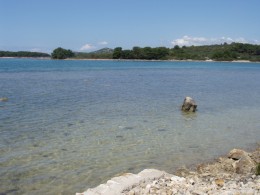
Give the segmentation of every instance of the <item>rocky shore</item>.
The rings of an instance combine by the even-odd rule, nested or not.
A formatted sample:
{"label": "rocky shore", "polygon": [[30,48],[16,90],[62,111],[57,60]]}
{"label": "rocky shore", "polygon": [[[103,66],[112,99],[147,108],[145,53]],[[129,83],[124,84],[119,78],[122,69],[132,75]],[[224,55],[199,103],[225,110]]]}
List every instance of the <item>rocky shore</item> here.
{"label": "rocky shore", "polygon": [[133,174],[129,173],[113,178],[106,183],[100,185],[95,188],[89,189],[82,193],[76,193],[76,195],[95,195],[99,194],[110,195],[116,194],[137,195],[147,194],[164,195],[194,195],[215,194],[238,195],[260,195],[260,147],[253,152],[249,153],[239,149],[232,149],[226,157],[221,157],[216,161],[212,163],[198,165],[196,170],[191,170],[183,168],[176,171],[175,175],[167,173],[166,172],[153,169],[146,169],[138,174]]}

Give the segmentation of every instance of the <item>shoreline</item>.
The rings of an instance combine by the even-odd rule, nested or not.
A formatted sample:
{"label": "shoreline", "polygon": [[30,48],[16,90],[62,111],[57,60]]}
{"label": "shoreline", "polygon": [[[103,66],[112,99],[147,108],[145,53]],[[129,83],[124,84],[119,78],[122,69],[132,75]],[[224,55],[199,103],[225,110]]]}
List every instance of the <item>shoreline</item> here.
{"label": "shoreline", "polygon": [[51,57],[0,57],[0,59],[38,59],[41,60],[39,59],[46,60],[51,60]]}
{"label": "shoreline", "polygon": [[236,63],[260,63],[260,60],[259,62],[257,61],[241,60],[226,61],[222,61],[206,60],[179,60],[175,59],[165,60],[150,60],[134,59],[79,59],[73,58],[69,58],[64,60],[71,60],[94,61],[123,61],[132,62],[130,61],[137,62],[214,62],[212,63],[217,62]]}
{"label": "shoreline", "polygon": [[[189,60],[191,59],[183,60],[172,59],[168,60],[151,60],[133,59],[91,59],[79,58],[81,59],[73,58],[69,58],[65,59],[57,59],[59,60],[84,61],[120,61],[125,62],[123,61],[132,62],[130,61],[137,62],[214,62],[212,63],[217,62],[234,63],[260,63],[260,61],[241,60],[225,61],[206,60]],[[48,57],[0,57],[0,59],[31,59],[48,60],[52,60],[52,58]],[[56,58],[55,60],[57,60]]]}
{"label": "shoreline", "polygon": [[127,195],[152,194],[160,195],[161,194],[167,195],[180,194],[195,194],[199,195],[208,194],[260,194],[260,148],[259,145],[256,149],[249,152],[239,149],[233,149],[226,155],[220,157],[209,163],[205,162],[196,166],[196,170],[185,168],[180,168],[173,174],[164,171],[153,169],[145,169],[137,174],[125,173],[119,176],[111,178],[107,183],[101,184],[94,188],[90,188],[81,193],[76,193],[76,195],[96,195],[101,194],[108,195],[113,194],[118,195],[123,194]]}

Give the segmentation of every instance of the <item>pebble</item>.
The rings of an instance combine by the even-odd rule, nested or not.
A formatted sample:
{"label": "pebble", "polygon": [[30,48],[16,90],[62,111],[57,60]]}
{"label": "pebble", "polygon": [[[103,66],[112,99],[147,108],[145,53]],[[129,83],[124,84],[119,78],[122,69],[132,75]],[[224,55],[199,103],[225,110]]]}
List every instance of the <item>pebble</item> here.
{"label": "pebble", "polygon": [[[229,195],[240,194],[253,195],[260,194],[260,190],[257,176],[253,180],[251,175],[247,178],[243,178],[246,183],[240,182],[236,182],[236,178],[228,181],[214,177],[210,179],[214,182],[207,181],[203,176],[197,175],[193,175],[186,179],[186,178],[176,176],[172,176],[170,180],[164,177],[164,176],[158,179],[155,179],[148,184],[143,189],[141,186],[137,186],[133,189],[129,190],[129,192],[124,192],[124,194],[130,195],[134,195],[138,194],[143,195],[147,194],[164,195],[184,194],[187,195],[199,195],[214,194],[212,195],[223,194]],[[240,178],[240,175],[235,176]]]}

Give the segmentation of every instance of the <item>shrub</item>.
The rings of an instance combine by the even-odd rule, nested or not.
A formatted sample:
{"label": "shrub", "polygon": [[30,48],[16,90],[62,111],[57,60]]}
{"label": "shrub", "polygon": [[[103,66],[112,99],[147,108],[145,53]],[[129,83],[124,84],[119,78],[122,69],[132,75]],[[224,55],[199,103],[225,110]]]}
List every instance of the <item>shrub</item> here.
{"label": "shrub", "polygon": [[256,167],[256,175],[260,175],[260,163],[258,163]]}

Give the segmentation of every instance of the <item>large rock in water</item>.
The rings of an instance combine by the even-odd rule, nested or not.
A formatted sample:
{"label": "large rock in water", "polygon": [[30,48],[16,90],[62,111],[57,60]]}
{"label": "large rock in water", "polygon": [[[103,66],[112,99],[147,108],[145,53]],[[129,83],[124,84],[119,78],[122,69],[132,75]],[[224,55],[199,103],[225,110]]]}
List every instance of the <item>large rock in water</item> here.
{"label": "large rock in water", "polygon": [[190,97],[185,97],[182,107],[183,112],[184,111],[191,112],[195,112],[197,107],[197,105],[194,100]]}

